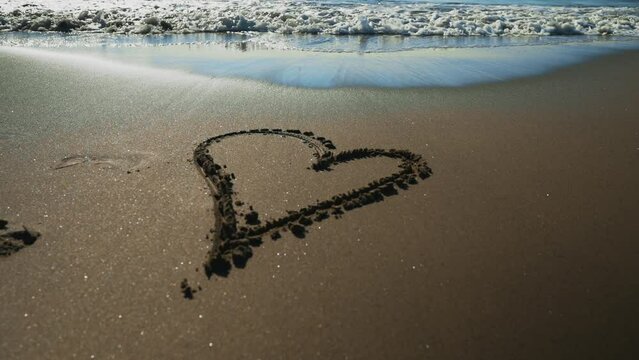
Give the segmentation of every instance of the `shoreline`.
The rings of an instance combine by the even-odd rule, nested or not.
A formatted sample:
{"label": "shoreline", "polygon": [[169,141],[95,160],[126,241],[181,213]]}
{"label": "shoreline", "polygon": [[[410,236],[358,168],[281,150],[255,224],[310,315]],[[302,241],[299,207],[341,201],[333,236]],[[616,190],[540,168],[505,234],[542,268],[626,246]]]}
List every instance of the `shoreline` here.
{"label": "shoreline", "polygon": [[[54,59],[21,56],[0,51],[2,94],[0,98],[1,218],[16,228],[23,224],[42,235],[34,244],[0,260],[0,295],[4,302],[0,317],[0,351],[7,359],[47,357],[180,357],[427,358],[623,358],[632,355],[639,316],[634,305],[638,300],[636,245],[638,202],[639,107],[633,95],[639,93],[639,51],[613,55],[532,78],[457,88],[407,89],[304,89],[244,81],[214,79],[168,71],[106,65],[105,61]],[[434,175],[391,198],[312,225],[304,240],[287,233],[275,242],[266,237],[244,269],[235,269],[228,277],[207,279],[201,268],[211,244],[207,237],[215,223],[210,189],[191,160],[196,146],[211,136],[254,128],[301,129],[332,140],[338,151],[362,148],[405,149],[424,156]],[[361,186],[398,168],[396,164],[378,159],[354,161],[322,174],[309,173],[312,157],[299,143],[266,136],[250,141],[234,140],[214,145],[213,156],[235,174],[236,199],[252,205],[266,219]],[[185,277],[198,292],[193,300],[184,299],[179,286]]]}
{"label": "shoreline", "polygon": [[41,57],[61,64],[73,63],[82,68],[90,67],[98,63],[112,71],[118,68],[150,74],[166,71],[172,74],[180,72],[186,77],[192,76],[223,81],[255,81],[262,86],[282,85],[294,88],[325,89],[422,89],[455,88],[474,85],[507,82],[514,79],[529,78],[591,61],[609,55],[635,51],[639,50],[639,41],[634,40],[612,41],[571,42],[560,45],[542,45],[416,49],[411,51],[372,53],[331,52],[256,48],[246,49],[246,43],[128,47],[104,47],[70,48],[65,46],[52,48],[1,46],[2,51],[30,57]]}

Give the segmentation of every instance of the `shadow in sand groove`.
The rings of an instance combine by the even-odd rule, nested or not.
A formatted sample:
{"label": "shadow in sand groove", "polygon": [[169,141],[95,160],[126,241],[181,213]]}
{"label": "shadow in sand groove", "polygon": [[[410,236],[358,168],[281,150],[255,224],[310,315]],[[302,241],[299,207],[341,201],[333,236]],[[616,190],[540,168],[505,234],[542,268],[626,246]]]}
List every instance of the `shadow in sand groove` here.
{"label": "shadow in sand groove", "polygon": [[30,246],[34,244],[40,236],[40,233],[29,229],[23,226],[23,230],[16,230],[12,231],[7,227],[8,221],[0,219],[0,256],[8,256],[13,254],[28,246]]}

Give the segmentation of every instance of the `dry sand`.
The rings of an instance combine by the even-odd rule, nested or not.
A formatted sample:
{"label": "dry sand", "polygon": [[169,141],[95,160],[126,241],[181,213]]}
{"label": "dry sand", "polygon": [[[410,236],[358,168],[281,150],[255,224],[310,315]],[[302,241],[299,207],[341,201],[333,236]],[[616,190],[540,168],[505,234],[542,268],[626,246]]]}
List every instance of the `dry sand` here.
{"label": "dry sand", "polygon": [[[3,359],[48,358],[367,358],[446,359],[635,358],[639,325],[639,243],[639,102],[639,52],[617,55],[531,79],[456,89],[386,90],[356,89],[312,90],[280,87],[243,81],[219,80],[47,54],[3,49],[0,55],[0,216],[14,230],[24,225],[43,234],[34,244],[0,260],[0,354]],[[266,236],[244,269],[233,269],[227,278],[206,278],[201,268],[211,243],[205,237],[214,223],[210,189],[192,161],[195,146],[213,135],[254,128],[306,129],[332,140],[338,151],[362,147],[406,149],[425,157],[434,175],[387,199],[310,226],[304,240],[286,233],[275,243]],[[396,170],[397,162],[382,158],[356,161],[319,174],[309,170],[313,153],[299,141],[275,137],[237,138],[211,146],[209,151],[236,175],[237,198],[255,207],[266,220],[362,185]],[[184,299],[179,286],[184,277],[198,291],[193,300]]]}

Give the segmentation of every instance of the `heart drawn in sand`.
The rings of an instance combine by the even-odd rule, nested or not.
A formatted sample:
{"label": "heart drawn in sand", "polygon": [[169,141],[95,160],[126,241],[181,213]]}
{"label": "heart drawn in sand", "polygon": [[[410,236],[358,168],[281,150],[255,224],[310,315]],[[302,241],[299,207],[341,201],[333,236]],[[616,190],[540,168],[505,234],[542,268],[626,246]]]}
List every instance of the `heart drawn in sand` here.
{"label": "heart drawn in sand", "polygon": [[[399,189],[407,190],[410,185],[417,184],[418,179],[425,179],[432,175],[432,171],[421,156],[406,150],[361,148],[333,153],[336,148],[330,140],[316,136],[311,132],[302,132],[298,130],[265,129],[231,132],[210,138],[198,145],[194,152],[194,162],[201,171],[211,189],[214,202],[214,212],[216,227],[212,231],[212,245],[204,266],[206,274],[209,278],[214,274],[221,276],[227,276],[232,266],[243,268],[253,253],[252,248],[260,245],[262,236],[269,235],[274,241],[280,237],[279,230],[288,229],[297,237],[304,237],[308,226],[315,222],[319,222],[333,216],[338,217],[347,211],[381,201],[386,197],[396,195]],[[310,205],[296,211],[289,211],[287,216],[261,223],[257,212],[252,211],[244,217],[244,224],[240,224],[234,205],[233,174],[227,172],[225,167],[215,162],[208,149],[209,145],[234,136],[274,135],[297,138],[312,149],[315,160],[312,166],[313,171],[326,171],[342,163],[368,158],[383,157],[399,160],[399,171],[374,181],[367,185]],[[191,289],[185,279],[181,286],[185,297],[192,298]]]}

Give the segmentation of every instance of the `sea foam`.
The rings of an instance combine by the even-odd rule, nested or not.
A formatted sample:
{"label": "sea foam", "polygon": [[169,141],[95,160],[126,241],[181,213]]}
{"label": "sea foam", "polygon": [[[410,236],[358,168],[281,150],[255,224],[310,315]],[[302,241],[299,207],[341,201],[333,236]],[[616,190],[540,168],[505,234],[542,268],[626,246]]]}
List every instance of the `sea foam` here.
{"label": "sea foam", "polygon": [[91,32],[126,34],[201,33],[250,32],[292,34],[443,36],[489,36],[606,35],[639,36],[639,9],[635,7],[590,7],[503,5],[479,5],[384,2],[373,4],[351,3],[331,3],[276,1],[238,1],[226,2],[197,0],[186,3],[169,0],[141,1],[78,1],[46,0],[34,5],[14,0],[9,0],[0,4],[0,31],[32,31]]}

